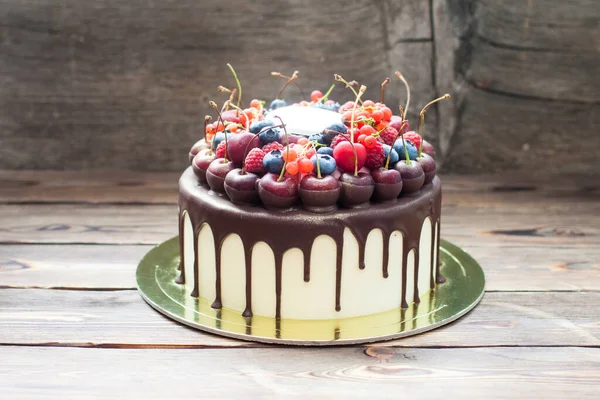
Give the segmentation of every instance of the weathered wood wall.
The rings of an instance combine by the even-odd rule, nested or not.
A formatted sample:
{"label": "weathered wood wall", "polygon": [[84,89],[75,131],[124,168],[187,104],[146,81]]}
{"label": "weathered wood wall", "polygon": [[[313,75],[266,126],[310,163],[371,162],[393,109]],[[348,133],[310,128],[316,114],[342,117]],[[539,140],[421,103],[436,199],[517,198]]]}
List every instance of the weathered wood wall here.
{"label": "weathered wood wall", "polygon": [[[377,97],[381,80],[399,69],[411,80],[415,107],[446,91],[454,95],[453,100],[428,113],[427,135],[443,150],[445,171],[470,172],[513,169],[600,175],[596,154],[600,151],[600,82],[596,76],[600,66],[600,3],[594,0],[547,1],[433,0],[326,2],[318,0],[197,1],[107,0],[103,1],[67,0],[5,0],[0,3],[0,168],[23,169],[105,169],[180,170],[185,166],[187,149],[200,136],[202,116],[208,111],[207,99],[220,97],[215,90],[218,85],[234,85],[225,65],[229,61],[236,66],[248,97],[273,98],[281,83],[268,75],[274,69],[288,74],[299,69],[306,89],[329,87],[334,72],[369,86],[369,95]],[[396,81],[386,100],[393,105],[405,101],[402,87]],[[341,88],[334,93],[341,101],[350,98]],[[299,93],[292,89],[288,95],[298,98]]]}

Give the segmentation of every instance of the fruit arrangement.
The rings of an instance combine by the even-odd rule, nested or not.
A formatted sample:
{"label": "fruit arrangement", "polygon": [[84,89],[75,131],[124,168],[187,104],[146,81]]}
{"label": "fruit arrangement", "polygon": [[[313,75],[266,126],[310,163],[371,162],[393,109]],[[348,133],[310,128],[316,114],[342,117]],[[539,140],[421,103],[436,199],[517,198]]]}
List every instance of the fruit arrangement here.
{"label": "fruit arrangement", "polygon": [[231,90],[220,85],[218,91],[229,93],[229,97],[220,109],[214,101],[208,102],[218,116],[214,123],[212,116],[206,116],[204,122],[205,138],[194,144],[189,154],[193,170],[200,184],[209,186],[213,192],[227,196],[235,204],[260,204],[271,209],[285,209],[301,207],[316,213],[331,212],[339,207],[366,207],[372,202],[394,202],[403,195],[415,194],[436,176],[435,149],[423,137],[425,112],[433,104],[450,96],[445,95],[428,103],[420,112],[417,132],[411,130],[406,115],[410,102],[410,87],[399,71],[396,75],[406,88],[407,100],[397,116],[384,102],[385,88],[390,82],[389,77],[381,83],[381,101],[362,100],[366,88],[353,81],[349,82],[339,75],[334,76],[335,81],[343,84],[353,92],[354,99],[341,105],[328,98],[335,84],[324,94],[316,89],[310,93],[310,101],[302,100],[293,107],[313,107],[339,113],[339,122],[323,127],[321,132],[312,134],[307,137],[289,133],[285,121],[271,112],[288,104],[281,98],[284,89],[294,82],[297,86],[298,71],[289,76],[273,72],[273,76],[287,80],[267,110],[263,101],[254,98],[247,108],[241,108],[242,86],[233,67],[227,64],[238,86]]}

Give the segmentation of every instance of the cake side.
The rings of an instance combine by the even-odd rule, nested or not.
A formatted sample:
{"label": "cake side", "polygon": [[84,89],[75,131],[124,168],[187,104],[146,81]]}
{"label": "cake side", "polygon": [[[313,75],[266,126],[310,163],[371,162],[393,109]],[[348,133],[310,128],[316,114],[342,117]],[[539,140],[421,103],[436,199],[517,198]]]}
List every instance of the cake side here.
{"label": "cake side", "polygon": [[259,315],[284,318],[311,319],[345,318],[384,311],[417,301],[433,288],[439,273],[439,232],[441,201],[441,184],[438,177],[414,195],[398,198],[395,202],[375,204],[363,209],[341,209],[322,215],[299,209],[271,211],[253,205],[236,205],[204,186],[199,186],[191,167],[180,178],[180,237],[182,260],[182,275],[178,281],[185,283],[186,291],[192,296],[201,296],[211,301],[214,308],[226,307],[241,312],[244,316]]}

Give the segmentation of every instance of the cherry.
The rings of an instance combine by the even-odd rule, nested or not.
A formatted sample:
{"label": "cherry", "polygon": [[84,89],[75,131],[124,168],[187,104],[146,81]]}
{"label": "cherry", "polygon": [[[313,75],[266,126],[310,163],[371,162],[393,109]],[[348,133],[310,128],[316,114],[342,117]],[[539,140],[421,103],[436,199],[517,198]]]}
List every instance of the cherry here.
{"label": "cherry", "polygon": [[[359,143],[352,144],[348,141],[342,141],[336,145],[333,152],[333,156],[339,168],[346,172],[355,172],[361,169],[364,165],[366,161],[367,155],[365,146]],[[356,151],[356,157],[354,156]]]}
{"label": "cherry", "polygon": [[299,188],[298,192],[305,208],[312,212],[321,213],[334,211],[336,208],[336,204],[339,198],[341,189],[339,181],[331,175],[327,175],[319,178],[312,174],[310,175],[306,175],[300,182]]}
{"label": "cherry", "polygon": [[423,185],[425,180],[425,175],[423,169],[419,163],[414,161],[409,161],[409,163],[405,160],[401,160],[396,164],[394,168],[400,172],[403,182],[402,193],[411,194],[417,193]]}
{"label": "cherry", "polygon": [[194,173],[198,179],[199,183],[206,183],[206,173],[209,166],[216,157],[214,153],[208,149],[203,149],[196,154],[193,159],[191,164]]}
{"label": "cherry", "polygon": [[424,172],[425,176],[424,184],[430,183],[436,175],[436,162],[431,156],[426,153],[422,153],[420,157],[417,158],[417,161],[421,166]]}
{"label": "cherry", "polygon": [[225,190],[224,185],[225,178],[228,173],[235,168],[234,164],[230,162],[223,158],[219,158],[212,161],[207,169],[206,174],[206,179],[209,186],[214,192],[219,193],[224,193]]}
{"label": "cherry", "polygon": [[257,202],[258,198],[258,192],[256,188],[256,183],[259,178],[257,175],[252,173],[243,171],[239,168],[236,168],[227,173],[224,182],[224,189],[231,201],[236,204],[253,203]]}
{"label": "cherry", "polygon": [[233,135],[229,136],[227,147],[227,153],[229,157],[236,167],[241,167],[243,163],[245,155],[253,148],[260,147],[260,141],[258,137],[254,134],[247,132],[243,132]]}
{"label": "cherry", "polygon": [[394,201],[398,197],[401,192],[403,184],[401,175],[399,171],[395,169],[386,169],[382,167],[372,171],[371,175],[375,183],[373,199],[381,202]]}
{"label": "cherry", "polygon": [[339,179],[341,186],[340,203],[346,207],[354,208],[367,206],[374,191],[374,181],[370,174],[363,172],[359,172],[358,174],[342,173]]}
{"label": "cherry", "polygon": [[297,202],[298,194],[298,185],[295,180],[285,176],[280,177],[276,174],[268,173],[261,178],[258,182],[258,191],[260,198],[265,206],[268,208],[281,209],[290,208]]}
{"label": "cherry", "polygon": [[435,149],[432,144],[424,140],[422,140],[422,152],[427,154],[433,158],[434,159],[435,159],[436,153]]}

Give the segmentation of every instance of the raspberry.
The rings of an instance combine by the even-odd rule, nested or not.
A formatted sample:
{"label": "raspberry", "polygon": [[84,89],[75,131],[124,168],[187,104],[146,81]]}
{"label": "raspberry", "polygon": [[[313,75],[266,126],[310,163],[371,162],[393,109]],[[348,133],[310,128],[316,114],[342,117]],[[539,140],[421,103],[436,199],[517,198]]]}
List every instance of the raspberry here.
{"label": "raspberry", "polygon": [[341,142],[349,140],[348,136],[346,135],[337,135],[332,139],[330,147],[332,148],[336,148],[334,147]]}
{"label": "raspberry", "polygon": [[263,152],[266,153],[267,153],[273,150],[283,150],[284,146],[277,142],[272,142],[262,147]]}
{"label": "raspberry", "polygon": [[403,134],[404,139],[409,141],[418,149],[420,146],[421,140],[421,136],[417,134],[417,133],[413,131],[409,131],[409,132]]}
{"label": "raspberry", "polygon": [[376,169],[382,166],[384,162],[385,158],[384,153],[384,148],[382,143],[378,141],[375,141],[375,146],[366,149],[367,153],[367,157],[366,159],[365,166],[370,169]]}
{"label": "raspberry", "polygon": [[383,130],[379,136],[383,143],[387,144],[388,145],[393,145],[398,134],[397,130],[390,126],[389,126]]}
{"label": "raspberry", "polygon": [[263,165],[263,160],[266,154],[264,151],[258,148],[253,148],[247,155],[245,161],[245,168],[247,172],[258,174],[262,174],[266,172],[266,171]]}
{"label": "raspberry", "polygon": [[215,151],[216,155],[216,158],[222,158],[225,156],[226,142],[224,141],[222,141],[217,147]]}

